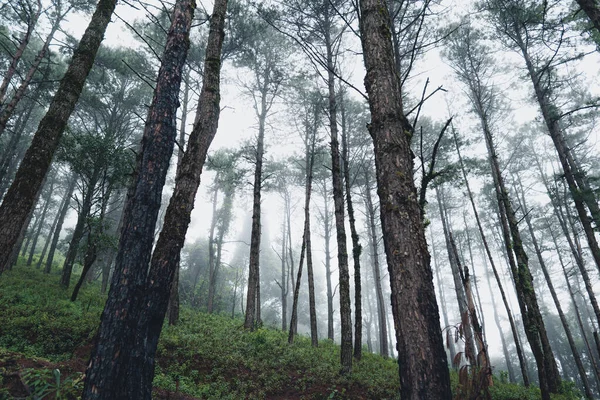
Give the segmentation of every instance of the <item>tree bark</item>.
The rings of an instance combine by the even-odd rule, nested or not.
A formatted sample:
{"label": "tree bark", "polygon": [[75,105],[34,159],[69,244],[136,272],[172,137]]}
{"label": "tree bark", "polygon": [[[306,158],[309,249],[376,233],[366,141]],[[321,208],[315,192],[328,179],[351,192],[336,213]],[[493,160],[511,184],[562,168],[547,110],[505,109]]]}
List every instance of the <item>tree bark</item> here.
{"label": "tree bark", "polygon": [[88,26],[78,46],[75,50],[68,68],[50,105],[46,114],[42,119],[34,136],[31,144],[22,161],[12,184],[5,196],[0,209],[0,273],[7,268],[7,262],[30,212],[36,203],[42,184],[51,164],[53,156],[68,120],[76,104],[88,74],[93,65],[96,54],[111,16],[118,0],[99,0],[96,9]]}
{"label": "tree bark", "polygon": [[578,4],[581,8],[586,14],[589,18],[598,32],[600,33],[600,7],[596,0],[576,0]]}
{"label": "tree bark", "polygon": [[[148,377],[147,373],[150,369],[139,359],[141,355],[148,356],[145,360],[153,365],[154,354],[148,351],[146,346],[139,346],[140,335],[138,327],[149,327],[141,321],[143,315],[145,323],[149,312],[143,314],[142,309],[150,306],[145,300],[145,292],[152,293],[148,286],[148,266],[151,254],[155,228],[161,201],[161,196],[176,136],[176,113],[182,73],[189,46],[189,34],[194,8],[192,0],[177,1],[172,17],[172,24],[169,30],[152,102],[146,121],[140,154],[132,187],[129,191],[124,211],[123,224],[111,287],[102,317],[96,341],[87,370],[82,399],[121,399],[136,398],[150,399],[152,376]],[[166,310],[170,285],[174,271],[170,269],[155,282],[165,292],[162,316],[157,317],[153,329],[159,332]],[[210,64],[220,65],[220,56],[210,58]],[[178,257],[174,256],[169,261],[177,263]],[[210,80],[206,74],[204,84]]]}
{"label": "tree bark", "polygon": [[360,29],[364,60],[367,73],[365,79],[372,119],[369,129],[375,148],[375,160],[383,235],[392,290],[392,309],[395,323],[401,388],[400,395],[404,400],[427,399],[451,399],[449,374],[442,338],[429,255],[424,233],[413,175],[413,167],[409,139],[412,130],[403,113],[398,73],[395,68],[389,23],[390,19],[385,2],[378,0],[360,0]]}

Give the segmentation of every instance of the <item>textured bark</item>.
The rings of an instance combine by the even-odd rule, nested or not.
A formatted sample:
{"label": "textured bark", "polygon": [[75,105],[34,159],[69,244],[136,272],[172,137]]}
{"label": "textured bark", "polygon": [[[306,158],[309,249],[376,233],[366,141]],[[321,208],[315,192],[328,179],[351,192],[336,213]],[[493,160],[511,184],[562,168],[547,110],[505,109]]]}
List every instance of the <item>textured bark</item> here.
{"label": "textured bark", "polygon": [[[148,290],[147,278],[155,228],[161,201],[161,195],[176,136],[176,113],[183,68],[189,46],[189,35],[194,8],[192,0],[183,0],[176,3],[153,98],[146,121],[140,154],[133,183],[128,194],[124,211],[123,224],[111,286],[94,347],[88,365],[82,399],[131,399],[150,398],[152,376],[147,376],[147,365],[139,360],[140,355],[147,355],[145,361],[153,362],[154,353],[146,353],[146,346],[139,346],[137,340],[141,339],[136,324],[141,324],[142,308],[149,306],[144,296]],[[168,277],[166,273],[153,284],[160,284],[166,293],[163,314],[152,328],[160,330],[166,308],[173,270]],[[220,62],[218,57],[210,60],[212,64]],[[176,263],[179,257],[173,256],[170,261]]]}
{"label": "textured bark", "polygon": [[[331,29],[324,28],[326,53],[329,121],[332,167],[332,181],[334,205],[334,214],[336,231],[339,281],[340,314],[341,320],[341,374],[351,373],[353,350],[350,292],[350,283],[345,225],[344,199],[342,175],[340,165],[340,154],[338,138],[337,103],[335,88],[335,71],[333,47],[331,36]],[[329,7],[324,7],[324,21],[330,25]]]}
{"label": "textured bark", "polygon": [[[188,111],[190,85],[189,81],[190,77],[190,70],[188,67],[183,78],[184,84],[184,92],[181,110],[182,112],[178,139],[177,168],[181,164],[183,157],[185,144],[186,126]],[[179,282],[180,266],[178,265],[176,269],[176,272],[172,283],[167,312],[167,318],[170,325],[176,325],[179,319],[179,310],[180,306],[179,295]]]}
{"label": "textured bark", "polygon": [[341,111],[342,141],[342,155],[345,192],[351,235],[354,270],[355,296],[355,312],[354,351],[353,356],[359,361],[362,356],[362,305],[361,282],[361,269],[360,260],[362,249],[356,227],[352,197],[351,192],[350,165],[350,153],[348,143],[348,137],[345,108],[342,102]]}
{"label": "textured bark", "polygon": [[[507,313],[516,349],[524,385],[529,387],[529,377],[523,352],[516,325],[512,315],[511,308],[509,304],[494,260],[486,237],[483,228],[470,186],[460,150],[459,144],[457,138],[456,133],[453,129],[453,135],[454,143],[456,148],[460,166],[467,193],[475,218],[480,236],[481,242],[488,260],[490,263],[495,279],[500,291],[503,303]],[[510,362],[505,351],[506,361],[510,372]],[[498,322],[496,319],[501,335],[502,331]],[[497,313],[495,317],[497,320]]]}
{"label": "textured bark", "polygon": [[600,33],[600,6],[597,0],[576,0],[578,5],[579,5],[589,18],[598,32]]}
{"label": "textured bark", "polygon": [[89,24],[79,44],[75,50],[67,71],[61,81],[58,89],[52,100],[47,112],[42,119],[12,183],[0,207],[0,274],[7,266],[7,262],[20,234],[21,230],[37,200],[42,184],[51,164],[52,159],[68,120],[78,100],[87,76],[93,65],[96,54],[111,16],[114,10],[117,0],[100,0]]}
{"label": "textured bark", "polygon": [[[153,253],[146,285],[147,289],[143,303],[145,306],[138,324],[135,347],[142,350],[134,355],[137,360],[129,365],[129,376],[134,374],[142,367],[142,383],[130,383],[130,393],[141,391],[146,399],[150,399],[155,365],[155,355],[168,302],[170,290],[180,259],[180,255],[185,239],[208,150],[217,131],[220,112],[220,75],[222,63],[221,58],[224,35],[224,24],[228,0],[217,0],[214,4],[210,21],[204,65],[203,83],[199,97],[197,112],[193,129],[189,137],[187,148],[176,174],[174,191],[165,214],[164,223]],[[186,16],[185,20],[188,25],[191,8],[189,2],[184,1]]]}
{"label": "textured bark", "polygon": [[368,223],[368,228],[372,258],[372,264],[375,290],[376,294],[378,318],[380,355],[387,358],[389,356],[388,343],[387,321],[384,303],[385,305],[381,280],[382,280],[379,258],[378,247],[378,236],[376,228],[376,221],[375,210],[372,199],[372,192],[370,174],[369,170],[365,168],[365,196],[365,207],[367,211]]}
{"label": "textured bark", "polygon": [[390,19],[385,2],[378,0],[360,0],[360,29],[364,60],[367,73],[365,79],[372,119],[369,130],[374,142],[378,189],[383,235],[392,290],[392,309],[395,323],[401,388],[400,393],[403,400],[428,399],[451,399],[450,380],[442,338],[429,255],[424,233],[413,175],[413,165],[409,141],[412,129],[403,114],[398,76],[395,65],[389,23]]}
{"label": "textured bark", "polygon": [[68,211],[71,200],[72,195],[76,186],[77,178],[75,173],[73,173],[70,178],[69,185],[66,191],[61,208],[57,217],[57,222],[54,230],[52,233],[52,241],[46,262],[45,269],[45,273],[51,273],[52,264],[60,235],[65,218]]}
{"label": "textured bark", "polygon": [[531,220],[530,211],[527,205],[522,184],[520,178],[517,179],[519,187],[520,196],[518,196],[520,207],[523,212],[526,223],[539,264],[541,268],[555,306],[557,310],[560,320],[564,330],[583,386],[585,394],[588,399],[594,399],[581,358],[575,344],[571,331],[557,295],[549,273],[542,255],[540,246],[539,246]]}

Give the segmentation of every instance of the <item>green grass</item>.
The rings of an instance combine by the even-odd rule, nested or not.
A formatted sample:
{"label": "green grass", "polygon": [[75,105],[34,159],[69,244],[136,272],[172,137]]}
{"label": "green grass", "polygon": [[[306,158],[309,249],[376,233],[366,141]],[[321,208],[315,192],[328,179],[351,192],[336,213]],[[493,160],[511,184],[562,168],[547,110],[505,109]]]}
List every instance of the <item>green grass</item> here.
{"label": "green grass", "polygon": [[[158,360],[154,383],[155,387],[170,391],[178,391],[197,398],[208,399],[274,398],[315,399],[398,399],[398,367],[395,361],[366,353],[361,361],[354,364],[352,374],[344,377],[339,374],[340,347],[328,340],[321,340],[317,349],[312,347],[309,339],[300,335],[292,346],[287,343],[287,333],[272,329],[264,329],[248,332],[243,329],[243,321],[223,316],[205,314],[183,307],[179,325],[165,326],[158,349]],[[23,358],[48,360],[43,368],[28,370],[26,376],[35,376],[39,384],[44,381],[38,377],[48,377],[46,391],[52,389],[53,369],[65,363],[85,365],[87,354],[81,350],[89,347],[98,325],[104,299],[96,285],[85,286],[80,293],[79,300],[74,303],[69,301],[70,291],[65,291],[58,286],[59,275],[46,275],[34,268],[19,267],[0,276],[0,379],[0,398],[3,398],[2,385],[3,366],[9,357],[16,358],[14,352],[21,353]],[[491,392],[494,400],[540,398],[539,389],[504,383],[497,378]],[[571,387],[566,395],[554,396],[555,400],[570,400],[578,398]],[[73,370],[72,384],[69,391],[80,390],[80,379]],[[451,374],[455,386],[457,381],[456,374]],[[85,359],[74,363],[76,357]]]}

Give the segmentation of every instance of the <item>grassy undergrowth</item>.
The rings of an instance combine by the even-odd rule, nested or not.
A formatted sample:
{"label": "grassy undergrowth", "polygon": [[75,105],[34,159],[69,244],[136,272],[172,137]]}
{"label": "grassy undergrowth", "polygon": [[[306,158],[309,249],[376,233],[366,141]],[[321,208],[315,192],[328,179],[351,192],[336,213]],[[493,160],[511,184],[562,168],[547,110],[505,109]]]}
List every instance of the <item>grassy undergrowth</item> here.
{"label": "grassy undergrowth", "polygon": [[[221,399],[265,398],[276,399],[398,399],[398,370],[396,361],[365,353],[363,359],[354,365],[352,375],[343,377],[339,375],[339,347],[328,340],[321,341],[318,348],[313,348],[308,338],[299,336],[293,345],[287,344],[287,334],[271,329],[260,329],[254,332],[246,332],[242,327],[243,321],[223,316],[206,314],[183,308],[178,326],[164,328],[159,346],[157,369],[154,382],[157,397],[173,398],[173,391],[184,398]],[[10,384],[8,376],[19,376],[21,382],[45,394],[41,398],[74,398],[81,389],[81,374],[84,370],[105,299],[94,285],[84,287],[76,303],[69,302],[70,292],[60,289],[58,275],[46,275],[33,268],[18,267],[0,276],[0,399],[14,397],[15,383]],[[493,399],[540,399],[539,389],[504,383],[497,378],[491,391]],[[577,399],[573,391],[556,397],[556,400]],[[456,386],[456,376],[453,372],[452,378]]]}

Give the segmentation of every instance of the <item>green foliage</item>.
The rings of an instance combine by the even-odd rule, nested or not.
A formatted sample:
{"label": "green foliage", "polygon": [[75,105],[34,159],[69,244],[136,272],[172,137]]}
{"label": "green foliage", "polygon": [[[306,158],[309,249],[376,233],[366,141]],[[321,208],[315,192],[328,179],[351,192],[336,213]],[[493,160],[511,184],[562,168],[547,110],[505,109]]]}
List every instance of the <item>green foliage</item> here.
{"label": "green foliage", "polygon": [[[180,324],[173,326],[165,326],[158,347],[154,387],[173,392],[178,392],[204,399],[260,399],[275,396],[295,396],[300,393],[307,399],[350,399],[354,398],[399,399],[398,365],[396,361],[365,352],[360,362],[354,362],[352,375],[344,376],[339,375],[340,347],[327,339],[320,341],[318,348],[312,347],[309,337],[298,336],[290,346],[287,341],[287,332],[264,328],[251,332],[243,330],[243,321],[220,315],[200,313],[185,307],[181,310]],[[29,359],[44,358],[55,361],[69,360],[79,348],[89,346],[98,324],[104,300],[96,287],[88,287],[81,293],[79,301],[73,303],[68,300],[70,293],[59,288],[57,275],[46,275],[36,269],[20,266],[0,276],[0,344],[0,387],[2,387],[3,365],[15,365],[10,359],[16,355],[2,349],[23,353]],[[44,361],[21,371],[22,378],[37,399],[52,398],[65,399],[76,398],[81,390],[81,373],[68,374],[67,369]],[[495,378],[490,392],[494,400],[520,400],[539,399],[539,389],[507,383],[505,377]],[[562,394],[553,396],[553,400],[574,400],[581,397],[572,384],[564,383]],[[453,387],[457,389],[458,381],[456,372],[451,372]],[[0,398],[10,398],[7,391],[0,389]]]}
{"label": "green foliage", "polygon": [[41,400],[47,398],[51,398],[59,400],[66,399],[76,399],[83,388],[83,375],[79,373],[74,374],[61,380],[61,373],[59,369],[26,369],[23,374],[23,381],[29,388],[31,392],[31,398],[35,400]]}
{"label": "green foliage", "polygon": [[30,356],[44,357],[56,361],[70,358],[76,349],[90,341],[96,330],[103,305],[103,301],[96,288],[83,291],[79,301],[73,303],[69,299],[70,293],[61,289],[58,284],[59,277],[53,274],[47,275],[36,269],[17,267],[13,270],[3,273],[0,282],[0,322],[0,346]]}

